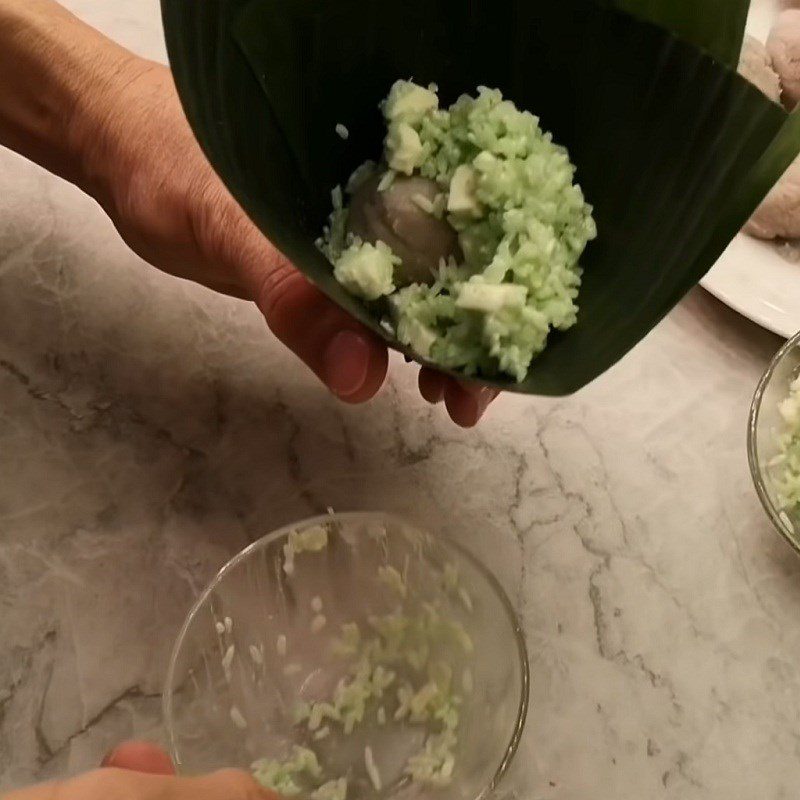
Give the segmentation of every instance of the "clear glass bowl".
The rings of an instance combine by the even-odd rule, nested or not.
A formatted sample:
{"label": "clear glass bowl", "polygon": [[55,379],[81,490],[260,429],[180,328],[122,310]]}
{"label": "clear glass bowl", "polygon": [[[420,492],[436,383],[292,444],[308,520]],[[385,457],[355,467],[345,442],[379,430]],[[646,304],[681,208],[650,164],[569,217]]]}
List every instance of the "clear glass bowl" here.
{"label": "clear glass bowl", "polygon": [[[510,602],[494,576],[460,544],[424,532],[397,517],[375,511],[325,515],[285,527],[258,540],[232,559],[201,595],[180,632],[169,667],[164,697],[164,712],[170,751],[180,772],[192,774],[230,766],[248,768],[256,759],[284,759],[294,744],[314,748],[329,778],[347,776],[351,788],[347,798],[389,797],[473,800],[487,795],[501,781],[516,751],[527,714],[529,687],[528,659],[522,633]],[[396,687],[404,676],[399,666],[397,683],[387,690],[385,700],[371,701],[363,722],[349,736],[333,721],[327,738],[318,740],[305,722],[296,725],[297,704],[330,698],[340,680],[347,677],[347,660],[331,654],[342,624],[356,621],[365,641],[375,619],[397,612],[400,605],[410,618],[425,602],[436,603],[446,619],[456,622],[452,642],[445,636],[430,645],[429,663],[448,663],[461,702],[455,767],[451,784],[437,789],[407,779],[404,771],[409,757],[420,751],[439,723],[394,722]],[[325,525],[329,542],[323,551],[297,554],[291,574],[286,573],[284,548],[292,531],[302,531]],[[381,773],[381,791],[376,790],[365,765],[364,750],[369,745]],[[407,594],[387,577],[387,565],[404,575]],[[376,708],[385,703],[389,721],[382,725]],[[456,632],[459,627],[470,637],[466,644]]]}
{"label": "clear glass bowl", "polygon": [[779,403],[788,396],[790,383],[800,375],[800,332],[783,345],[771,362],[757,387],[751,407],[748,430],[748,457],[751,474],[760,500],[774,527],[796,552],[800,555],[800,514],[782,509],[771,473],[771,462],[778,452],[776,436],[784,424],[779,412]]}

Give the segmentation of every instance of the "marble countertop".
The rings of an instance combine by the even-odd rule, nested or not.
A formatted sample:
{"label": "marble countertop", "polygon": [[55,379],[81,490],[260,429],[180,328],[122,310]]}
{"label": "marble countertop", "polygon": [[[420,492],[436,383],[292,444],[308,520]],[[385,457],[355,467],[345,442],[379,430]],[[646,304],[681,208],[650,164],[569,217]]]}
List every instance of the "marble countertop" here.
{"label": "marble countertop", "polygon": [[[462,537],[501,576],[523,619],[531,655],[532,705],[515,779],[527,800],[791,798],[800,780],[800,563],[769,526],[752,489],[745,457],[745,422],[753,388],[778,341],[696,290],[620,365],[575,397],[557,401],[503,396],[475,432],[461,432],[416,397],[414,370],[395,361],[390,382],[377,400],[362,409],[339,405],[269,336],[255,308],[159,274],[129,254],[92,200],[6,151],[0,153],[0,788],[89,768],[120,738],[161,736],[159,695],[169,648],[191,600],[218,566],[244,544],[284,522],[323,508],[387,508]],[[143,55],[164,58],[156,0],[73,0],[72,9]]]}

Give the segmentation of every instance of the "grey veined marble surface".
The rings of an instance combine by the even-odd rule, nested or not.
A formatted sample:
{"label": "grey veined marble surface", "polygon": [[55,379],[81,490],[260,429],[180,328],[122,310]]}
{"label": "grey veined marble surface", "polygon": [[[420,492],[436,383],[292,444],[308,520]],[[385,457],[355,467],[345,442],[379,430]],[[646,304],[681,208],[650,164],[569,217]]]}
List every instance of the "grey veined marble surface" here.
{"label": "grey veined marble surface", "polygon": [[[390,383],[375,402],[355,410],[338,404],[270,338],[255,308],[160,275],[131,256],[92,201],[8,152],[2,151],[0,206],[0,788],[88,768],[121,738],[161,736],[159,695],[169,648],[192,599],[214,571],[246,543],[278,525],[330,505],[341,509],[386,508],[459,536],[497,572],[520,611],[531,652],[532,706],[515,778],[527,799],[668,798],[795,798],[800,776],[800,564],[767,524],[751,488],[744,447],[747,409],[755,382],[779,342],[696,291],[618,367],[576,397],[560,401],[504,397],[476,432],[461,432],[416,397],[413,370],[395,361]],[[140,53],[164,57],[156,2],[72,0],[75,11]]]}

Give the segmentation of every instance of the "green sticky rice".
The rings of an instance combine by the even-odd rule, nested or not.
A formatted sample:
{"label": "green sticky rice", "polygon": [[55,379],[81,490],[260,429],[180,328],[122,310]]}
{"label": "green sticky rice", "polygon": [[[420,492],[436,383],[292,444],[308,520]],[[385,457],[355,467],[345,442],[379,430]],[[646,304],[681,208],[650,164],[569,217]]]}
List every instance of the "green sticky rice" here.
{"label": "green sticky rice", "polygon": [[324,784],[309,795],[310,800],[346,800],[347,794],[347,778],[338,778]]}
{"label": "green sticky rice", "polygon": [[769,464],[772,480],[776,489],[779,504],[784,511],[796,512],[800,507],[800,378],[796,378],[790,385],[788,395],[779,405],[779,411],[784,423],[782,430],[777,434],[776,441],[778,452]]}
{"label": "green sticky rice", "polygon": [[316,778],[320,776],[322,771],[314,751],[295,745],[292,749],[292,754],[290,758],[284,761],[262,759],[253,763],[251,768],[256,781],[265,787],[277,792],[285,797],[293,797],[301,794],[302,788],[298,781],[299,777],[306,775]]}
{"label": "green sticky rice", "polygon": [[534,358],[545,348],[550,330],[566,330],[576,324],[582,270],[578,262],[588,242],[598,235],[592,212],[575,180],[575,169],[565,148],[556,145],[533,114],[519,110],[498,91],[480,87],[476,97],[462,96],[448,109],[440,108],[436,86],[425,88],[406,81],[397,81],[381,106],[387,127],[382,165],[364,164],[348,182],[348,195],[377,171],[382,174],[381,187],[385,189],[397,175],[416,175],[435,181],[441,191],[441,202],[429,206],[456,230],[463,259],[442,263],[431,284],[398,285],[390,269],[399,262],[384,243],[373,246],[347,234],[347,210],[340,188],[334,190],[334,211],[319,245],[334,266],[335,276],[351,293],[375,304],[384,324],[405,345],[433,363],[471,375],[490,377],[505,375],[523,381]]}

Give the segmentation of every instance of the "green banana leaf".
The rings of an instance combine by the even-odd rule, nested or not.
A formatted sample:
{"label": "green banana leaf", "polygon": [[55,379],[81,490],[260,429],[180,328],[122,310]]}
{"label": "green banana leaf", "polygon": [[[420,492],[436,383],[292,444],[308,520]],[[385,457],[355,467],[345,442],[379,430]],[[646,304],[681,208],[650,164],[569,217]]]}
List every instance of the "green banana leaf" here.
{"label": "green banana leaf", "polygon": [[[265,234],[328,295],[380,335],[387,336],[368,309],[334,282],[330,266],[314,245],[330,209],[330,191],[364,159],[379,155],[383,130],[377,104],[398,76],[439,84],[444,103],[481,84],[501,88],[518,106],[535,112],[558,141],[568,147],[585,194],[594,207],[600,236],[587,250],[578,326],[554,336],[524,382],[485,381],[506,390],[548,395],[567,395],[595,379],[633,348],[702,277],[800,149],[796,120],[703,50],[636,16],[586,0],[561,0],[557,3],[524,0],[405,0],[402,6],[357,0],[161,0],[171,64],[187,115],[203,148],[230,190]],[[343,142],[333,131],[337,122],[347,125],[351,137]]]}
{"label": "green banana leaf", "polygon": [[609,0],[610,4],[643,19],[663,26],[679,37],[704,49],[722,63],[732,67],[737,66],[744,35],[750,0]]}
{"label": "green banana leaf", "polygon": [[[660,25],[699,47],[708,50],[712,56],[735,69],[738,65],[751,0],[634,0],[610,0],[617,8],[624,9],[639,17]],[[796,142],[800,141],[800,117],[796,113],[784,127],[754,168],[721,210],[714,233],[710,238],[705,258],[713,258],[738,231],[752,211],[750,197],[764,195],[775,183],[775,174],[784,170],[795,158]]]}

